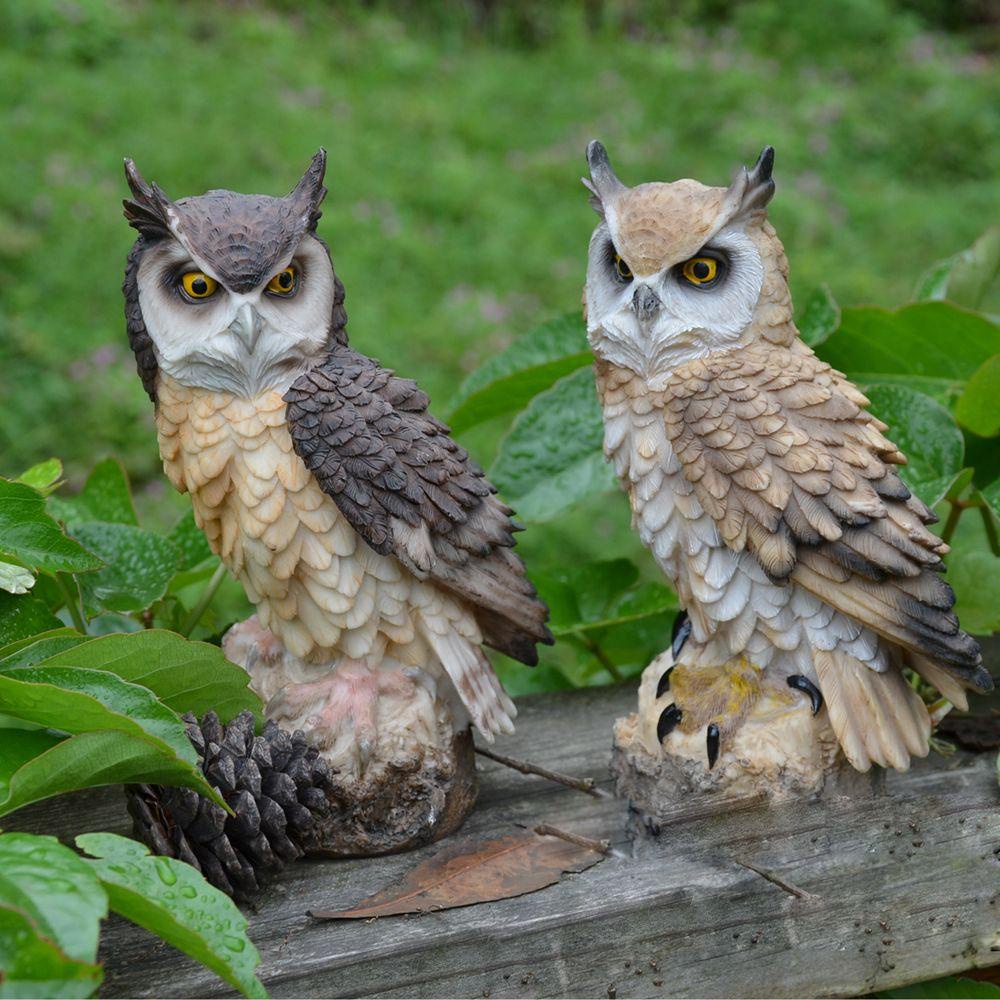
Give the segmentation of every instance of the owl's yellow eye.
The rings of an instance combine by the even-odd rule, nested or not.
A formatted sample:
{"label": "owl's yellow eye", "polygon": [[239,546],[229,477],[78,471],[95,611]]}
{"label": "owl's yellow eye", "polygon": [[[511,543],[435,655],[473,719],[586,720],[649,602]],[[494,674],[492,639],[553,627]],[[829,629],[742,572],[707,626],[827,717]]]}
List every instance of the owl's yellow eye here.
{"label": "owl's yellow eye", "polygon": [[715,258],[706,256],[698,256],[686,261],[681,268],[682,275],[688,282],[694,285],[703,286],[714,282],[719,274],[719,263]]}
{"label": "owl's yellow eye", "polygon": [[192,271],[184,274],[181,278],[181,286],[184,292],[189,298],[199,300],[208,298],[214,294],[218,286],[217,282],[211,277],[199,271]]}
{"label": "owl's yellow eye", "polygon": [[271,279],[266,287],[266,291],[272,295],[285,296],[289,296],[295,292],[298,282],[298,276],[296,271],[293,267],[289,266],[277,274]]}
{"label": "owl's yellow eye", "polygon": [[632,280],[633,274],[630,268],[620,254],[615,253],[615,268],[618,275],[622,280],[627,281]]}

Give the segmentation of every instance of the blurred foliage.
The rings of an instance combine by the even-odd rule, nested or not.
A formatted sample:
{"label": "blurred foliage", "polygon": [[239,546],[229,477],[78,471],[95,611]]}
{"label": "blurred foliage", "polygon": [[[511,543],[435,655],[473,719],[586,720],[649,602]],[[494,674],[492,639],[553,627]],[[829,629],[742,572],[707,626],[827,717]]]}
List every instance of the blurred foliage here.
{"label": "blurred foliage", "polygon": [[[600,135],[626,181],[691,175],[718,184],[769,141],[779,149],[774,222],[791,251],[793,291],[801,296],[826,283],[838,301],[886,305],[903,300],[928,263],[928,247],[945,257],[972,243],[994,198],[1000,77],[978,45],[983,21],[976,5],[876,0],[726,2],[722,0],[544,0],[332,3],[309,0],[207,4],[184,0],[1,0],[0,79],[5,168],[0,178],[0,451],[5,468],[23,467],[40,455],[60,454],[75,485],[99,457],[113,453],[133,474],[140,506],[163,525],[182,509],[160,475],[148,406],[125,342],[118,284],[132,234],[120,216],[125,153],[176,197],[216,186],[278,193],[291,187],[320,143],[331,151],[326,215],[321,227],[347,286],[351,336],[357,347],[420,379],[441,408],[461,377],[543,318],[577,308],[592,217],[579,182],[586,140]],[[489,460],[500,430],[485,424],[467,438],[477,456]]]}

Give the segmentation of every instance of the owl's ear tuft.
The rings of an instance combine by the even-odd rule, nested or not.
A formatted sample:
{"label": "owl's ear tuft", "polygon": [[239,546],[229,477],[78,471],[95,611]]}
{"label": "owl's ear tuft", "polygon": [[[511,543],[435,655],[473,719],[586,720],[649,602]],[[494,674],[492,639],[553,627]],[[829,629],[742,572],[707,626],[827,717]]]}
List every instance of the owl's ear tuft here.
{"label": "owl's ear tuft", "polygon": [[605,147],[598,140],[592,140],[587,146],[587,159],[590,172],[590,182],[584,179],[583,183],[592,193],[590,203],[600,215],[604,215],[608,206],[626,189],[624,184],[619,180],[610,163]]}
{"label": "owl's ear tuft", "polygon": [[602,219],[605,217],[604,207],[599,195],[591,182],[586,178],[581,177],[581,181],[590,193],[590,197],[588,199],[588,203]]}
{"label": "owl's ear tuft", "polygon": [[305,231],[313,231],[321,218],[320,206],[328,191],[324,184],[327,156],[326,149],[321,146],[312,159],[308,168],[296,186],[287,197],[287,200],[294,202],[297,212],[301,212],[305,220]]}
{"label": "owl's ear tuft", "polygon": [[160,239],[171,235],[170,215],[171,201],[156,184],[147,182],[139,172],[131,158],[126,158],[124,162],[125,176],[133,198],[123,200],[124,214],[130,225],[148,239]]}
{"label": "owl's ear tuft", "polygon": [[775,191],[775,185],[772,175],[774,159],[774,148],[766,145],[760,154],[753,168],[740,167],[726,195],[722,214],[728,222],[765,210]]}

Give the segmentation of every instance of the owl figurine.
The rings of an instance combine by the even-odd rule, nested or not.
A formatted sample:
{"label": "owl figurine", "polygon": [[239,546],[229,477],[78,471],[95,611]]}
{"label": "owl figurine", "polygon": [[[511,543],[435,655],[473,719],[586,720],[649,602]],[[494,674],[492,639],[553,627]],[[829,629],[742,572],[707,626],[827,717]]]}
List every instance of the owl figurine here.
{"label": "owl figurine", "polygon": [[[515,711],[482,648],[483,642],[527,664],[536,663],[536,643],[551,643],[546,612],[513,549],[516,524],[482,471],[428,411],[428,397],[414,384],[352,348],[347,341],[344,290],[317,230],[327,154],[320,149],[294,190],[284,198],[219,191],[173,201],[126,161],[125,217],[139,234],[126,263],[124,293],[128,335],[144,387],[154,403],[156,431],[165,471],[177,490],[190,494],[196,522],[231,574],[240,581],[257,614],[229,630],[223,645],[231,660],[244,665],[272,720],[307,731],[366,810],[364,837],[380,837],[373,828],[419,803],[412,827],[446,822],[451,792],[470,777],[470,721],[487,741],[512,730]],[[390,832],[382,847],[400,846]]]}
{"label": "owl figurine", "polygon": [[900,479],[896,467],[906,462],[858,389],[805,346],[793,322],[786,256],[765,211],[774,191],[770,146],[725,189],[688,179],[627,187],[618,179],[600,142],[587,150],[591,202],[601,219],[590,240],[585,297],[586,321],[605,427],[604,449],[630,499],[636,530],[677,592],[682,609],[671,647],[646,668],[640,687],[638,712],[615,729],[619,752],[645,757],[646,770],[665,767],[679,787],[798,794],[819,789],[840,752],[860,772],[876,764],[901,770],[927,752],[932,723],[924,703],[902,673],[909,667],[961,709],[967,706],[965,691],[992,687],[976,642],[958,627],[952,589],[940,578],[947,546],[927,528],[936,518]]}

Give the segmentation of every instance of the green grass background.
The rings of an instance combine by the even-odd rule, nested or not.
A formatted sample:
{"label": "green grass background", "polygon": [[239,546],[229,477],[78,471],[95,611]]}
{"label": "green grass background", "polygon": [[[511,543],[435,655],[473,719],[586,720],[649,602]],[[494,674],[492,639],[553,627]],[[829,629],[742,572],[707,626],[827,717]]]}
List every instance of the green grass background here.
{"label": "green grass background", "polygon": [[[971,0],[759,0],[625,0],[395,3],[205,2],[142,0],[0,0],[0,137],[0,471],[10,474],[51,454],[65,459],[72,486],[100,456],[115,455],[129,468],[147,524],[168,524],[187,504],[166,486],[157,458],[151,414],[125,341],[119,280],[132,235],[121,216],[124,154],[175,198],[217,187],[282,194],[293,186],[318,145],[329,149],[328,195],[321,229],[347,288],[350,336],[357,347],[422,382],[443,414],[462,376],[537,322],[578,307],[593,216],[580,182],[587,140],[600,137],[626,183],[690,176],[719,185],[768,142],[777,148],[772,219],[789,252],[793,293],[800,300],[822,282],[845,304],[904,302],[928,265],[967,246],[985,228],[997,203],[1000,80],[988,5]],[[639,552],[622,498],[615,495],[521,536],[525,553],[535,566]],[[465,444],[488,466],[504,427],[494,423],[467,434]]]}

